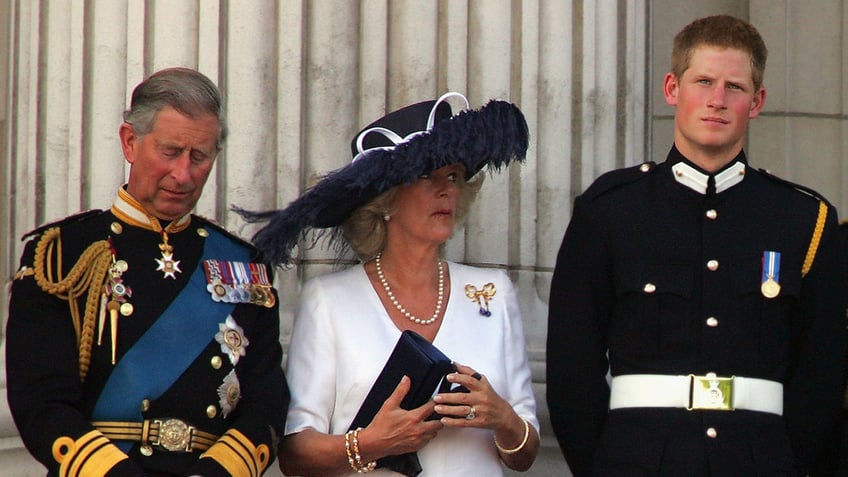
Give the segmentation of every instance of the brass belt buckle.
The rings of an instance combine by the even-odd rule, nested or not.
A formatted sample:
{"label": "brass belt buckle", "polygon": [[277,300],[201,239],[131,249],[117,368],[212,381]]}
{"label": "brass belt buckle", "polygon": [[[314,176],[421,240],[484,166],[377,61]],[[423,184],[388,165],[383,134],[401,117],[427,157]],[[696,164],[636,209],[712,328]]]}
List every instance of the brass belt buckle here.
{"label": "brass belt buckle", "polygon": [[687,410],[733,410],[733,399],[734,377],[718,377],[713,373],[709,373],[704,376],[690,375],[690,404]]}
{"label": "brass belt buckle", "polygon": [[192,452],[191,441],[194,427],[178,419],[168,419],[164,421],[156,420],[152,421],[159,425],[158,434],[155,441],[151,440],[150,444],[154,446],[158,446],[172,452]]}

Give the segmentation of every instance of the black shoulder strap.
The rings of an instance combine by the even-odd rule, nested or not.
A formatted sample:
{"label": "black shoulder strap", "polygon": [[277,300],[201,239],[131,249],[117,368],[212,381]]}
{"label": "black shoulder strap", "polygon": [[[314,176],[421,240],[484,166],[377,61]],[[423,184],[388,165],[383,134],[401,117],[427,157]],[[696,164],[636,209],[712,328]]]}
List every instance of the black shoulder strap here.
{"label": "black shoulder strap", "polygon": [[32,236],[39,235],[49,228],[58,227],[73,223],[78,222],[97,215],[103,212],[101,209],[92,209],[90,210],[81,212],[40,226],[28,232],[20,238],[22,241]]}
{"label": "black shoulder strap", "polygon": [[586,190],[583,194],[584,198],[592,199],[618,187],[635,182],[651,174],[656,168],[656,163],[652,162],[645,162],[639,165],[623,168],[607,172],[596,179]]}
{"label": "black shoulder strap", "polygon": [[824,202],[829,206],[831,205],[824,196],[813,189],[782,178],[775,175],[766,169],[760,168],[757,170],[764,175],[763,176],[771,180],[795,189],[807,195]]}

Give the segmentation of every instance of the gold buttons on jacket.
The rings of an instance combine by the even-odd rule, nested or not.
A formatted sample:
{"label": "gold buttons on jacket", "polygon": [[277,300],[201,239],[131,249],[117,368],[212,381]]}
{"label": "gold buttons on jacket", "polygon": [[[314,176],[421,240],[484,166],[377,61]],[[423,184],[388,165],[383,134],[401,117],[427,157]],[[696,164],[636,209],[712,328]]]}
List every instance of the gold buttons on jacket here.
{"label": "gold buttons on jacket", "polygon": [[122,232],[122,225],[118,222],[112,222],[110,226],[111,231],[116,234],[121,234]]}
{"label": "gold buttons on jacket", "polygon": [[644,285],[643,290],[645,293],[650,294],[654,293],[656,291],[656,287],[654,284],[649,282]]}
{"label": "gold buttons on jacket", "polygon": [[640,165],[640,171],[643,172],[647,172],[651,169],[651,165],[648,163],[644,163]]}
{"label": "gold buttons on jacket", "polygon": [[713,439],[717,437],[717,431],[715,428],[711,427],[706,430],[706,435],[711,438],[713,438]]}
{"label": "gold buttons on jacket", "polygon": [[705,214],[706,218],[711,219],[709,220],[714,220],[716,219],[718,215],[716,210],[714,209],[708,209]]}
{"label": "gold buttons on jacket", "polygon": [[206,410],[206,412],[207,416],[211,419],[215,418],[217,415],[217,407],[214,405],[209,405]]}
{"label": "gold buttons on jacket", "polygon": [[716,271],[719,267],[719,263],[718,261],[713,259],[714,260],[709,260],[706,265],[708,270],[712,271]]}
{"label": "gold buttons on jacket", "polygon": [[209,233],[208,232],[205,228],[199,227],[196,231],[197,234],[202,237],[208,237]]}
{"label": "gold buttons on jacket", "polygon": [[150,401],[147,399],[143,399],[145,400],[142,400],[140,407],[141,412],[146,412],[148,411],[150,406]]}
{"label": "gold buttons on jacket", "polygon": [[211,367],[214,369],[220,369],[222,365],[222,361],[221,357],[216,355],[211,358],[210,363]]}
{"label": "gold buttons on jacket", "polygon": [[719,323],[719,321],[714,317],[708,317],[706,321],[706,325],[710,327],[717,327]]}
{"label": "gold buttons on jacket", "polygon": [[150,457],[153,453],[153,448],[149,445],[142,445],[139,450],[142,455]]}

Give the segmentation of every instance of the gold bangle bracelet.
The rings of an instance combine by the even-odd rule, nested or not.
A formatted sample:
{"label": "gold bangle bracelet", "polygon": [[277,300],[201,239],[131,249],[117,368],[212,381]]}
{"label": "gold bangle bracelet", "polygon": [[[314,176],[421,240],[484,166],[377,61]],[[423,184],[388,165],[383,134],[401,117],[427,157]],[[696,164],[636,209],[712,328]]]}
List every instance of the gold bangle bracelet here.
{"label": "gold bangle bracelet", "polygon": [[516,453],[520,451],[526,444],[528,440],[530,427],[528,422],[524,417],[519,416],[522,420],[524,424],[524,435],[522,440],[520,444],[516,447],[512,449],[506,449],[501,446],[497,441],[495,436],[493,440],[498,450],[502,453],[507,455]]}

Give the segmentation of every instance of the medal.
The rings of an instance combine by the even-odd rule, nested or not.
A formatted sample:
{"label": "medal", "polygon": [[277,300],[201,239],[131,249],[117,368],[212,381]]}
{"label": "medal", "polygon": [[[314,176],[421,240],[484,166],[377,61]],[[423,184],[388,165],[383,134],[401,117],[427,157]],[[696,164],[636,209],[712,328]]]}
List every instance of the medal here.
{"label": "medal", "polygon": [[276,299],[273,293],[269,289],[266,295],[266,299],[264,303],[262,304],[267,308],[272,308],[276,303]]}
{"label": "medal", "polygon": [[256,263],[249,263],[248,266],[250,273],[250,280],[256,290],[256,304],[271,308],[275,305],[276,301],[267,272],[267,268],[264,264]]}
{"label": "medal", "polygon": [[766,281],[761,284],[761,292],[765,297],[770,299],[776,297],[779,293],[781,289],[780,285],[770,277]]}
{"label": "medal", "polygon": [[223,273],[221,265],[217,260],[208,259],[204,261],[204,268],[207,280],[207,289],[210,293],[214,302],[223,302],[227,303],[232,302],[231,295],[231,287],[227,284],[227,280]]}
{"label": "medal", "polygon": [[162,271],[164,275],[164,278],[169,278],[174,279],[176,278],[175,274],[182,272],[179,267],[180,260],[173,260],[173,247],[168,242],[168,237],[167,232],[162,231],[162,235],[163,243],[159,244],[159,248],[161,252],[161,259],[155,259],[157,266],[157,271]]}
{"label": "medal", "polygon": [[207,287],[213,301],[229,303],[248,303],[272,308],[276,302],[268,275],[266,265],[259,263],[252,263],[207,259],[203,264],[206,273]]}
{"label": "medal", "polygon": [[127,301],[132,295],[132,289],[123,282],[122,274],[128,270],[128,264],[123,260],[116,260],[114,248],[112,250],[112,263],[108,271],[104,292],[101,298],[99,326],[97,345],[101,345],[106,316],[108,315],[110,320],[111,356],[111,364],[116,364],[116,352],[119,314],[125,316],[132,314],[133,308],[132,304]]}
{"label": "medal", "polygon": [[273,307],[276,302],[271,287],[263,285],[251,285],[250,289],[251,293],[251,303],[269,308]]}
{"label": "medal", "polygon": [[121,315],[124,316],[130,316],[134,311],[134,306],[130,303],[126,302],[128,303],[122,303],[120,306],[119,310]]}
{"label": "medal", "polygon": [[218,301],[222,300],[228,296],[228,292],[226,287],[220,281],[214,282],[211,284],[213,296],[214,300]]}
{"label": "medal", "polygon": [[240,390],[240,384],[234,368],[224,379],[217,391],[219,398],[219,404],[222,410],[222,413],[225,418],[226,416],[235,409],[241,397]]}
{"label": "medal", "polygon": [[221,351],[228,356],[233,366],[236,366],[240,358],[246,355],[246,349],[249,344],[248,338],[244,335],[244,331],[230,315],[226,319],[224,323],[219,323],[219,329],[214,338],[221,346]]}
{"label": "medal", "polygon": [[772,299],[778,296],[781,290],[779,282],[780,260],[780,252],[770,251],[764,251],[763,256],[763,266],[761,284],[761,293],[765,298]]}

